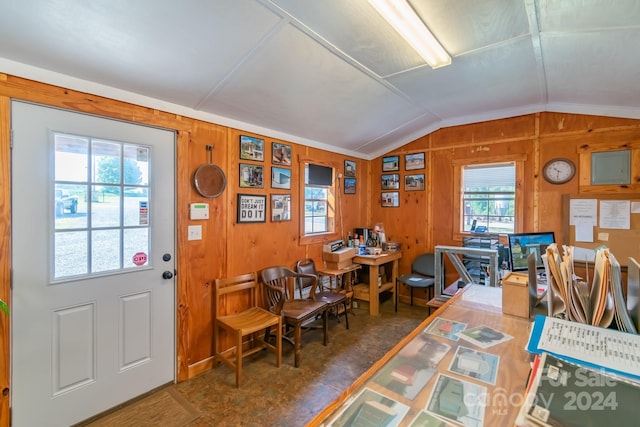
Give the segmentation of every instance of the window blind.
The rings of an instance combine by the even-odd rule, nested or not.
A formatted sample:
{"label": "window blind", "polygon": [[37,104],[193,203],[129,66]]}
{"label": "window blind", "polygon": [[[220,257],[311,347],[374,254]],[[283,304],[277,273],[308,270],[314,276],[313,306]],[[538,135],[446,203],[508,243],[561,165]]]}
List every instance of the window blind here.
{"label": "window blind", "polygon": [[463,186],[465,189],[474,188],[487,188],[501,186],[515,187],[515,163],[508,163],[510,164],[472,166],[468,166],[463,169]]}

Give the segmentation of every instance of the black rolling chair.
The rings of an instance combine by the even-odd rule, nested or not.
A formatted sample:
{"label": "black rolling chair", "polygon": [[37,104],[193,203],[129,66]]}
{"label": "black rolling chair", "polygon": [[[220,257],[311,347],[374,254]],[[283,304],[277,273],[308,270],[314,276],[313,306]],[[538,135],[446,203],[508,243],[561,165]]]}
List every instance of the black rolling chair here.
{"label": "black rolling chair", "polygon": [[425,253],[416,257],[412,263],[411,273],[403,275],[397,278],[396,283],[396,295],[395,308],[397,312],[397,289],[398,283],[402,283],[410,287],[410,301],[413,306],[413,292],[414,288],[427,288],[428,290],[429,299],[433,298],[433,293],[435,282],[435,257],[433,253]]}

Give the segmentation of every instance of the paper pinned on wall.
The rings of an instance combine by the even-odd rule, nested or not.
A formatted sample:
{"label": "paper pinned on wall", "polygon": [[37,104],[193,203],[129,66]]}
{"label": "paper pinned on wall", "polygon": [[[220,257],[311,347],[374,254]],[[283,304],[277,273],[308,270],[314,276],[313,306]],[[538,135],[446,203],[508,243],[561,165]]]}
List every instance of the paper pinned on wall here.
{"label": "paper pinned on wall", "polygon": [[602,200],[600,203],[600,228],[617,229],[630,229],[630,200]]}
{"label": "paper pinned on wall", "polygon": [[597,226],[597,199],[570,199],[570,225],[578,225],[578,223],[590,224],[593,226]]}
{"label": "paper pinned on wall", "polygon": [[575,242],[594,242],[594,228],[592,223],[588,220],[580,220],[575,223]]}

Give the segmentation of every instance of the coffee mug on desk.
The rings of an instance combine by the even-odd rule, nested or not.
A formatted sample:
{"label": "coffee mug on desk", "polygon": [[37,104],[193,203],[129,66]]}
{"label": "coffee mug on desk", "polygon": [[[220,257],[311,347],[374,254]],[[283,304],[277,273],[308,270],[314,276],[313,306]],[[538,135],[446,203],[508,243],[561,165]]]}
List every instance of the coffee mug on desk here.
{"label": "coffee mug on desk", "polygon": [[367,253],[366,245],[358,245],[358,252],[357,252],[359,256],[363,256],[368,254]]}

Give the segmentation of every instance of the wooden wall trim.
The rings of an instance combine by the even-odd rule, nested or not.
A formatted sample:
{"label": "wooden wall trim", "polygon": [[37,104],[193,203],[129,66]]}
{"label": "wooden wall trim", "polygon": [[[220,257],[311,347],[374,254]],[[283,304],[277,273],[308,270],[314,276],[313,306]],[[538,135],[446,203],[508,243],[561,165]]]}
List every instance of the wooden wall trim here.
{"label": "wooden wall trim", "polygon": [[[10,189],[11,185],[10,168],[10,98],[0,96],[0,298],[10,306],[11,261],[10,220],[11,216],[10,207]],[[9,426],[10,418],[10,317],[0,311],[0,426]]]}

